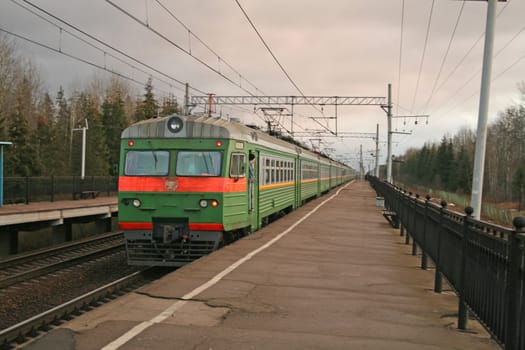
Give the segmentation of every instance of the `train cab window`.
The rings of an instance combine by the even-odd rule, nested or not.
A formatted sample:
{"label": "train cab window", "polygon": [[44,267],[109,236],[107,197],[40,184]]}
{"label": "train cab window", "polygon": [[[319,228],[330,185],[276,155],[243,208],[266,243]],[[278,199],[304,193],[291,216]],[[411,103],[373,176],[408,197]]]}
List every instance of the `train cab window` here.
{"label": "train cab window", "polygon": [[234,153],[231,155],[230,168],[230,177],[234,178],[245,177],[246,169],[245,160],[246,162],[246,155],[241,153]]}
{"label": "train cab window", "polygon": [[127,151],[125,159],[125,175],[134,176],[164,176],[168,175],[169,167],[169,152],[167,151],[145,150],[147,151]]}
{"label": "train cab window", "polygon": [[178,153],[176,167],[176,175],[181,176],[220,176],[221,168],[221,152],[215,151],[179,151]]}

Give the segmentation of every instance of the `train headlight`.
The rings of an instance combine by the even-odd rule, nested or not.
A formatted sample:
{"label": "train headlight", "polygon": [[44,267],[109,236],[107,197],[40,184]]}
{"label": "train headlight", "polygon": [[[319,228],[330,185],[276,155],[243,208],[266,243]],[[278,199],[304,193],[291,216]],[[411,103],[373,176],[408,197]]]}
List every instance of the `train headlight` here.
{"label": "train headlight", "polygon": [[219,206],[219,202],[216,200],[211,200],[211,206],[214,207],[214,208]]}
{"label": "train headlight", "polygon": [[177,133],[181,131],[183,128],[183,121],[180,117],[176,116],[172,116],[174,117],[169,118],[167,122],[167,127],[169,131],[173,133]]}
{"label": "train headlight", "polygon": [[141,206],[142,203],[141,202],[139,199],[135,199],[132,201],[132,205],[137,208]]}
{"label": "train headlight", "polygon": [[204,199],[201,199],[199,202],[199,206],[202,208],[206,208],[208,205],[208,201]]}

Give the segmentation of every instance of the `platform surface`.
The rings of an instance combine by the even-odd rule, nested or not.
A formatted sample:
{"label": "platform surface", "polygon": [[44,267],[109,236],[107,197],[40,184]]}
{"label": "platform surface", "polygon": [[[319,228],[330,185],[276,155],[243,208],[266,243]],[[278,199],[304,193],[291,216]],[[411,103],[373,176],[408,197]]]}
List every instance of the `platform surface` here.
{"label": "platform surface", "polygon": [[30,349],[125,349],[194,349],[198,350],[243,349],[387,349],[391,350],[452,349],[494,350],[499,348],[475,322],[469,322],[469,331],[457,331],[456,326],[457,298],[451,291],[436,295],[433,291],[433,272],[419,269],[419,259],[411,255],[411,249],[382,216],[382,210],[375,206],[375,193],[366,182],[353,182],[346,187],[315,200],[274,223],[227,247],[182,268],[149,285],[115,300],[68,322],[25,348]]}
{"label": "platform surface", "polygon": [[67,219],[86,216],[101,215],[105,215],[109,217],[118,213],[118,200],[117,196],[100,196],[93,199],[63,200],[51,202],[34,202],[27,204],[19,204],[3,205],[0,209],[0,226],[40,222],[52,222],[55,224],[62,224],[64,219]]}

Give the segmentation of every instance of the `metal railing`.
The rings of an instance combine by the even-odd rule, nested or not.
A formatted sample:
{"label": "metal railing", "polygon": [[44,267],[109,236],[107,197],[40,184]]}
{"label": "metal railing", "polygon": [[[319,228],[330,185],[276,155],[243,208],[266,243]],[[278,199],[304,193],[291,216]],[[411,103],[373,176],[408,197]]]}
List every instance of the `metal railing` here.
{"label": "metal railing", "polygon": [[28,203],[33,202],[62,200],[79,198],[82,193],[90,192],[94,194],[101,194],[112,195],[117,193],[118,177],[110,176],[87,176],[83,179],[79,176],[51,176],[49,177],[8,177],[4,178],[4,189],[3,200],[4,204]]}
{"label": "metal railing", "polygon": [[473,219],[472,208],[467,207],[465,216],[446,209],[447,202],[442,201],[440,206],[431,202],[429,195],[425,199],[370,176],[369,181],[379,196],[384,198],[385,206],[390,213],[395,213],[400,224],[400,236],[406,235],[405,241],[408,245],[412,237],[412,254],[417,256],[417,246],[421,251],[421,268],[426,270],[429,257],[435,265],[435,276],[434,291],[441,293],[443,276],[459,296],[458,319],[458,328],[466,329],[469,311],[471,312],[506,350],[525,349],[525,275],[524,271],[525,253],[524,245],[525,237],[523,230],[525,219],[519,216],[513,220],[515,230]]}

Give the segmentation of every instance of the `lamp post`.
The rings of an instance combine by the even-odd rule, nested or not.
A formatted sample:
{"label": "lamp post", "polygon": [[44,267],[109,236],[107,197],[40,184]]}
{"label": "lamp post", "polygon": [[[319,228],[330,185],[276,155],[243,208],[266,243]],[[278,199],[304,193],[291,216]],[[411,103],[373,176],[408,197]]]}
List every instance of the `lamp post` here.
{"label": "lamp post", "polygon": [[[85,121],[85,126],[81,128],[78,128],[72,129],[71,133],[72,135],[74,131],[82,131],[82,147],[81,166],[81,179],[83,180],[85,176],[85,168],[86,148],[86,131],[88,128],[88,122],[86,118]],[[71,139],[72,141],[72,136],[71,134]]]}

